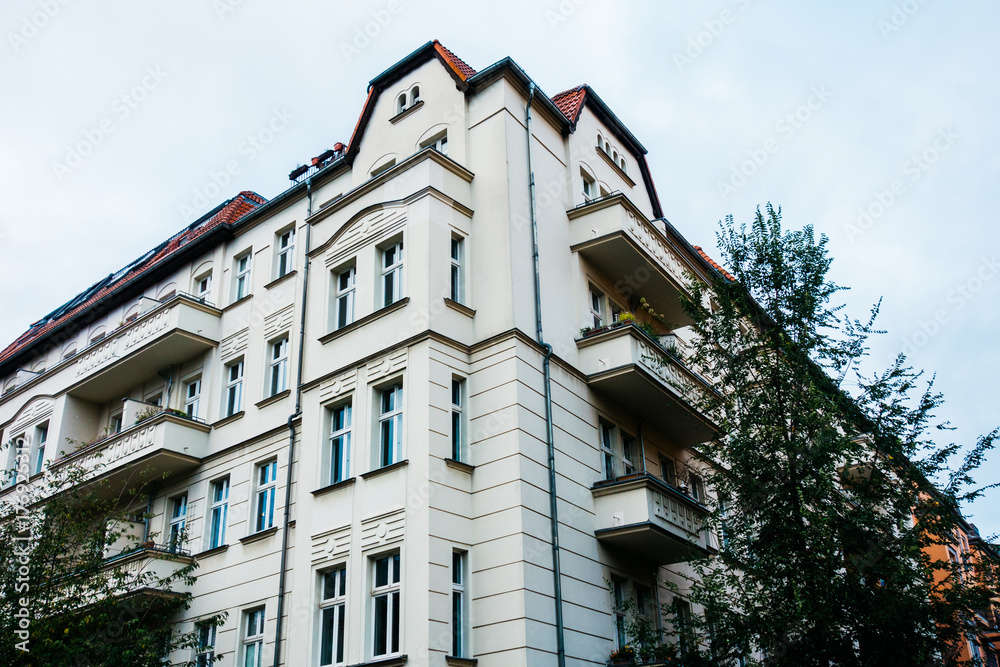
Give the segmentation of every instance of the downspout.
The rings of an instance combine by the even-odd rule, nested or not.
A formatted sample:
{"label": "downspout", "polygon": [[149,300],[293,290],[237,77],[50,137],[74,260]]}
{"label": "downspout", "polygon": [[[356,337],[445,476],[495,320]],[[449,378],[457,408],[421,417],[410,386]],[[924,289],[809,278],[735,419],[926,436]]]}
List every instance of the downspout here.
{"label": "downspout", "polygon": [[[287,469],[279,575],[275,642],[274,649],[273,667],[278,667],[282,643],[285,585],[289,540],[290,509],[295,439],[294,420],[301,415],[301,406],[305,329],[306,308],[310,261],[309,253],[311,225],[307,222],[305,235],[302,297],[301,302],[296,388],[296,396],[294,412],[289,415],[287,422],[289,433],[289,456]],[[312,201],[311,176],[306,181],[307,210],[306,221],[312,214]]]}
{"label": "downspout", "polygon": [[555,454],[550,365],[553,349],[543,339],[540,286],[539,251],[534,171],[532,165],[532,126],[531,107],[536,88],[534,82],[530,82],[528,99],[526,108],[527,150],[527,162],[529,178],[529,212],[532,240],[536,324],[536,339],[545,351],[543,362],[546,432],[549,480],[553,571],[557,650],[558,667],[565,667],[565,640],[564,631],[558,517],[556,485]]}
{"label": "downspout", "polygon": [[165,409],[170,407],[170,399],[173,381],[173,371],[174,367],[172,364],[168,373],[166,376],[161,370],[158,375],[166,380],[165,393],[161,407]]}

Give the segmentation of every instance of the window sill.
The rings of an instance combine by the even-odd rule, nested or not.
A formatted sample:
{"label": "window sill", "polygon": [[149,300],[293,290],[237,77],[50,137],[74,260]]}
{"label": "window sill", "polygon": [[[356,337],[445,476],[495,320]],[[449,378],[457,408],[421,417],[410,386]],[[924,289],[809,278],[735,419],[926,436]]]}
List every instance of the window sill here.
{"label": "window sill", "polygon": [[611,157],[607,155],[603,149],[598,149],[597,152],[616,172],[630,187],[635,187],[635,183],[621,167],[614,162]]}
{"label": "window sill", "polygon": [[267,406],[277,402],[289,396],[291,392],[289,388],[279,393],[269,397],[255,404],[258,409],[263,408]]}
{"label": "window sill", "polygon": [[391,657],[375,659],[369,662],[356,664],[354,667],[398,667],[404,665],[407,660],[407,655],[404,654]]}
{"label": "window sill", "polygon": [[464,462],[449,458],[444,459],[447,466],[454,469],[471,475],[476,466]]}
{"label": "window sill", "polygon": [[264,289],[272,289],[277,285],[289,279],[297,274],[297,270],[293,270],[273,280],[264,286]]}
{"label": "window sill", "polygon": [[410,115],[423,106],[423,100],[419,100],[419,101],[411,105],[388,120],[392,124],[396,124],[404,118]]}
{"label": "window sill", "polygon": [[351,477],[342,481],[311,491],[312,495],[317,496],[324,495],[327,493],[354,485],[356,481],[356,477]]}
{"label": "window sill", "polygon": [[453,667],[474,667],[478,664],[478,659],[472,658],[464,658],[450,655],[445,657],[447,664]]}
{"label": "window sill", "polygon": [[235,308],[241,304],[253,298],[253,294],[251,293],[231,303],[223,308],[222,311],[224,313],[229,311]]}
{"label": "window sill", "polygon": [[193,558],[200,559],[210,557],[224,552],[228,550],[228,545],[223,545],[195,554]]}
{"label": "window sill", "polygon": [[361,478],[367,480],[381,475],[407,466],[409,460],[405,459],[398,462],[361,474]]}
{"label": "window sill", "polygon": [[322,344],[326,344],[348,333],[366,325],[407,305],[409,301],[409,297],[405,297],[370,314],[343,327],[325,335],[317,340]]}
{"label": "window sill", "polygon": [[240,411],[221,419],[211,424],[211,428],[218,428],[226,425],[239,419],[243,417],[245,413],[244,411]]}
{"label": "window sill", "polygon": [[471,318],[475,316],[476,311],[468,307],[449,298],[444,298],[445,305]]}
{"label": "window sill", "polygon": [[244,544],[248,544],[265,539],[274,535],[278,530],[277,526],[272,526],[272,527],[241,538],[240,537],[240,542]]}

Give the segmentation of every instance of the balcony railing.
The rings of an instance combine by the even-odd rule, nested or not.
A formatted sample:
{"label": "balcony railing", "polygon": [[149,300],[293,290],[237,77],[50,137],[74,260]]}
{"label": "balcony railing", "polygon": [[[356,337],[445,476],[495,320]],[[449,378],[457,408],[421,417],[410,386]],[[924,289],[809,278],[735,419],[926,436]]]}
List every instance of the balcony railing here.
{"label": "balcony railing", "polygon": [[203,300],[184,294],[176,294],[161,304],[156,304],[142,315],[76,355],[72,373],[76,383],[71,390],[72,395],[100,403],[122,394],[139,377],[151,375],[171,364],[185,361],[219,344],[221,312]]}
{"label": "balcony railing", "polygon": [[138,471],[149,469],[149,477],[178,473],[196,467],[207,453],[210,427],[201,421],[182,416],[175,411],[165,410],[117,433],[90,444],[53,462],[52,468],[56,470],[73,462],[84,470],[84,482],[107,479],[112,490],[120,488],[125,483],[138,481]]}
{"label": "balcony railing", "polygon": [[587,375],[589,384],[612,399],[643,415],[648,421],[670,435],[680,444],[686,446],[703,443],[715,437],[717,428],[711,418],[697,408],[707,393],[713,390],[707,382],[685,365],[676,349],[672,351],[631,322],[623,322],[586,333],[578,342],[581,370]]}
{"label": "balcony railing", "polygon": [[127,595],[145,592],[160,595],[167,593],[178,593],[187,586],[183,581],[177,580],[173,581],[168,592],[153,586],[145,586],[166,580],[193,562],[193,558],[188,550],[174,548],[168,545],[145,543],[134,548],[109,557],[105,562],[105,567],[109,569],[113,568],[122,574],[125,582],[139,582],[141,576],[145,580],[133,590],[124,591]]}
{"label": "balcony railing", "polygon": [[709,511],[694,499],[657,478],[645,473],[628,476],[600,482],[592,488],[595,506],[595,534],[599,540],[625,551],[634,557],[661,565],[686,561],[695,553],[713,550],[712,537],[703,524]]}
{"label": "balcony railing", "polygon": [[644,296],[653,309],[678,326],[689,324],[691,319],[683,312],[678,296],[686,291],[687,275],[692,266],[691,262],[667,237],[664,233],[653,225],[626,196],[620,193],[613,193],[571,209],[566,213],[569,219],[571,250],[579,253],[614,283],[620,284],[638,296]]}

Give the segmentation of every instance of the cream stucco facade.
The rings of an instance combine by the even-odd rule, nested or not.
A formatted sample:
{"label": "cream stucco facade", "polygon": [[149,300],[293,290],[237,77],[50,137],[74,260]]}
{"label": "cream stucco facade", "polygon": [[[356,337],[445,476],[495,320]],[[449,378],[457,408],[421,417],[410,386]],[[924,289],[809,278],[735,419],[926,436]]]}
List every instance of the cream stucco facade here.
{"label": "cream stucco facade", "polygon": [[[243,665],[257,634],[246,634],[254,610],[263,609],[262,665],[274,661],[280,566],[286,554],[280,665],[324,665],[324,618],[329,664],[466,665],[556,665],[557,655],[543,347],[537,342],[526,119],[530,80],[509,60],[473,75],[455,68],[433,42],[378,77],[350,146],[298,177],[289,190],[217,232],[194,238],[107,300],[1,362],[5,382],[0,411],[3,442],[23,436],[42,467],[103,451],[103,474],[123,478],[141,464],[172,473],[154,489],[150,525],[136,528],[164,543],[182,497],[188,550],[199,563],[194,603],[181,625],[224,610],[230,614],[214,640],[222,665]],[[590,91],[571,120],[539,90],[532,103],[531,160],[535,176],[542,329],[551,350],[551,392],[566,663],[603,665],[617,645],[614,588],[667,605],[674,599],[664,580],[683,588],[687,547],[711,548],[713,538],[700,528],[694,446],[710,438],[711,424],[684,400],[705,384],[682,363],[684,317],[677,300],[688,273],[704,276],[712,267],[662,219],[639,144]],[[676,329],[645,332],[619,315],[638,311],[641,296]],[[135,420],[154,403],[182,413]],[[89,442],[109,428],[109,435],[79,455],[66,442]],[[340,578],[325,600],[324,574]]]}

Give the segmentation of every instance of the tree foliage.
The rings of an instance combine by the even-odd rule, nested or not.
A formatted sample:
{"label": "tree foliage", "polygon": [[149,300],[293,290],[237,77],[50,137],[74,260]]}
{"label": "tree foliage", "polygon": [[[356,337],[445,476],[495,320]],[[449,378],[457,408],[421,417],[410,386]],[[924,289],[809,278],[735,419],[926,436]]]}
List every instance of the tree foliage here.
{"label": "tree foliage", "polygon": [[954,659],[947,648],[963,638],[976,611],[988,608],[999,591],[990,567],[931,559],[927,546],[953,543],[961,521],[958,505],[979,495],[972,475],[998,436],[997,430],[980,438],[954,470],[949,466],[964,449],[935,442],[949,430],[934,417],[943,400],[930,379],[909,367],[900,355],[887,370],[868,376],[864,371],[878,306],[864,320],[850,319],[834,301],[843,288],[830,281],[827,240],[808,227],[798,231],[782,230],[781,213],[769,205],[748,225],[738,225],[729,217],[717,233],[722,262],[732,276],[716,275],[710,284],[693,281],[684,304],[697,342],[690,363],[713,381],[719,393],[706,395],[699,407],[717,420],[721,436],[700,453],[711,463],[708,482],[714,490],[710,523],[722,537],[719,553],[696,560],[692,601],[704,611],[695,618],[703,641],[686,657],[689,664],[733,665],[737,657],[770,665],[825,666],[942,664]]}
{"label": "tree foliage", "polygon": [[[171,650],[196,646],[197,632],[181,632],[174,623],[191,602],[196,562],[175,549],[154,546],[152,536],[134,530],[147,516],[146,484],[138,483],[132,488],[114,488],[107,482],[93,482],[94,470],[70,463],[29,482],[21,475],[9,501],[0,506],[0,664],[14,666],[86,665],[96,667],[160,667]],[[219,625],[223,617],[214,617],[203,622]],[[133,479],[144,479],[146,471],[134,471]]]}

